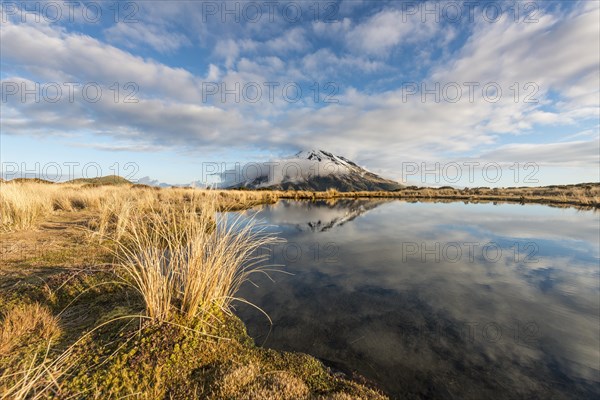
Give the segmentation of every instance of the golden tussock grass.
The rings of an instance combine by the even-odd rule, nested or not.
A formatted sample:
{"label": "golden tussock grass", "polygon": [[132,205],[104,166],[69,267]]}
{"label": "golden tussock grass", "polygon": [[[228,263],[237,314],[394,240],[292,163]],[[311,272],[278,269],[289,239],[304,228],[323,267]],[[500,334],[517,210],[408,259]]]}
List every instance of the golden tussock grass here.
{"label": "golden tussock grass", "polygon": [[234,294],[242,283],[265,258],[255,254],[261,248],[277,240],[250,220],[226,221],[226,215],[218,212],[238,209],[276,200],[272,193],[266,192],[189,190],[181,188],[157,190],[150,188],[132,189],[130,185],[109,186],[91,186],[83,184],[45,184],[25,182],[1,184],[2,230],[20,230],[33,228],[49,214],[60,212],[94,211],[95,218],[92,226],[98,238],[116,243],[119,265],[144,299],[148,316],[165,321],[174,312],[188,319],[214,308],[227,311]]}
{"label": "golden tussock grass", "polygon": [[8,355],[20,345],[27,344],[31,341],[32,337],[48,342],[58,337],[61,331],[57,320],[51,313],[49,309],[37,303],[31,304],[19,304],[6,311],[0,323],[0,357]]}
{"label": "golden tussock grass", "polygon": [[[97,398],[108,398],[111,392],[135,396],[139,388],[150,398],[163,398],[168,388],[177,388],[180,371],[187,371],[184,380],[195,376],[186,350],[177,349],[175,344],[184,339],[192,346],[199,346],[210,336],[211,342],[196,348],[198,363],[222,347],[230,361],[241,360],[240,365],[222,373],[224,365],[199,364],[214,369],[215,377],[222,380],[209,388],[200,377],[192,386],[231,398],[313,398],[321,384],[333,385],[327,390],[333,395],[341,381],[330,376],[317,360],[299,362],[298,370],[293,362],[271,365],[273,355],[257,358],[263,351],[252,346],[244,331],[229,338],[225,321],[232,320],[231,305],[241,284],[254,273],[269,273],[272,269],[264,263],[268,254],[260,250],[278,241],[267,228],[246,215],[236,217],[225,212],[277,201],[285,192],[261,191],[228,191],[185,189],[156,189],[126,185],[46,184],[27,182],[0,183],[2,235],[33,236],[30,232],[5,232],[35,229],[46,232],[62,220],[72,230],[87,226],[93,234],[81,231],[81,237],[94,242],[72,244],[82,247],[100,243],[110,248],[115,256],[110,269],[118,272],[139,295],[146,315],[139,315],[140,303],[136,298],[131,314],[123,316],[104,314],[77,340],[70,331],[61,336],[59,320],[45,306],[25,301],[2,313],[0,325],[0,399],[81,398],[87,395]],[[165,326],[176,326],[183,329],[178,337],[148,336],[148,341],[133,334],[129,339],[149,344],[148,352],[137,354],[139,345],[119,354],[120,348],[128,345],[103,330],[116,319],[139,318],[144,321],[153,320],[148,329],[156,329],[160,333]],[[114,342],[115,350],[98,364],[95,343],[98,338],[98,346]],[[139,359],[154,363],[160,358],[160,367],[153,364],[152,374],[139,373]],[[64,300],[68,306],[79,300],[80,293],[69,291]],[[348,393],[370,392],[349,383],[343,383]],[[68,312],[60,314],[66,330],[72,323]],[[65,240],[70,240],[65,230],[55,230],[56,234]],[[336,199],[341,193],[332,190],[323,195]],[[120,385],[131,382],[132,392]],[[202,340],[195,341],[192,329]],[[166,347],[157,346],[164,339]],[[96,386],[88,393],[92,381]]]}
{"label": "golden tussock grass", "polygon": [[60,211],[76,211],[86,209],[97,209],[106,195],[111,189],[107,187],[101,187],[93,189],[82,189],[80,185],[59,185],[23,182],[2,182],[0,186],[0,222],[3,231],[20,230],[32,228],[44,217],[53,212]]}
{"label": "golden tussock grass", "polygon": [[58,379],[68,370],[66,366],[69,352],[63,353],[56,357],[50,357],[51,344],[59,338],[62,333],[57,319],[48,308],[37,303],[28,304],[24,303],[14,306],[5,312],[0,323],[0,375],[0,399],[9,399],[13,400],[46,398],[57,389]]}
{"label": "golden tussock grass", "polygon": [[241,284],[254,272],[267,272],[259,265],[266,259],[267,254],[260,254],[258,250],[277,241],[275,237],[266,233],[264,227],[257,226],[253,220],[238,217],[228,222],[226,214],[218,214],[216,203],[212,200],[194,200],[181,204],[165,204],[160,208],[141,209],[125,207],[127,215],[123,234],[115,238],[118,245],[116,252],[120,266],[144,300],[148,317],[162,321],[171,319],[175,314],[189,320],[216,309],[228,312],[230,303]]}
{"label": "golden tussock grass", "polygon": [[595,183],[587,184],[535,187],[505,188],[473,188],[457,189],[449,187],[434,188],[422,187],[408,187],[395,191],[365,191],[341,192],[335,189],[324,191],[294,190],[206,190],[190,188],[175,188],[161,189],[127,184],[117,185],[91,185],[82,183],[48,184],[25,181],[10,182],[0,182],[0,227],[2,231],[33,229],[44,217],[56,212],[99,211],[99,231],[103,236],[113,227],[119,235],[123,233],[123,220],[119,220],[119,216],[126,218],[127,212],[123,207],[131,207],[145,209],[159,208],[167,204],[177,204],[205,202],[213,202],[220,211],[246,209],[255,205],[273,203],[282,198],[295,199],[376,198],[421,199],[449,199],[475,201],[508,201],[571,205],[587,207],[600,207],[600,184]]}
{"label": "golden tussock grass", "polygon": [[160,207],[166,204],[178,204],[203,201],[212,201],[219,210],[237,210],[247,208],[254,205],[275,202],[279,197],[276,192],[262,191],[218,191],[180,188],[160,189],[123,185],[88,185],[80,183],[50,184],[23,181],[11,182],[0,182],[0,226],[3,231],[25,230],[33,228],[48,215],[57,212],[100,211],[100,231],[104,234],[109,227],[108,223],[124,215],[123,207],[133,207],[146,209]]}
{"label": "golden tussock grass", "polygon": [[0,222],[3,230],[9,230],[13,229],[17,230],[24,229],[31,227],[38,219],[52,210],[52,205],[44,195],[40,193],[43,185],[35,184],[0,183]]}
{"label": "golden tussock grass", "polygon": [[22,400],[27,399],[32,400],[53,398],[62,398],[61,393],[61,381],[65,375],[69,373],[77,364],[76,360],[73,356],[73,351],[74,347],[70,347],[61,353],[57,354],[51,354],[51,346],[49,342],[47,347],[37,351],[25,358],[18,364],[15,372],[9,369],[3,371],[0,375],[0,400]]}

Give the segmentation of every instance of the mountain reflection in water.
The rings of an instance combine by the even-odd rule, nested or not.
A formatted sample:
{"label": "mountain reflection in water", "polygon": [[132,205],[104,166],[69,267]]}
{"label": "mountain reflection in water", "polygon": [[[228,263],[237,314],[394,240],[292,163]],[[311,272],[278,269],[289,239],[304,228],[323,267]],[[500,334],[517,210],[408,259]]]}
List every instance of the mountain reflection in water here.
{"label": "mountain reflection in water", "polygon": [[238,294],[266,311],[274,322],[272,327],[257,310],[239,304],[238,311],[257,343],[277,349],[309,353],[342,370],[362,374],[394,398],[593,398],[600,392],[599,218],[596,212],[528,205],[406,203],[401,201],[339,200],[332,202],[306,202],[284,201],[257,209],[258,216],[270,224],[288,242],[272,250],[272,263],[286,265],[284,270],[294,275],[272,274],[273,281],[259,275]]}

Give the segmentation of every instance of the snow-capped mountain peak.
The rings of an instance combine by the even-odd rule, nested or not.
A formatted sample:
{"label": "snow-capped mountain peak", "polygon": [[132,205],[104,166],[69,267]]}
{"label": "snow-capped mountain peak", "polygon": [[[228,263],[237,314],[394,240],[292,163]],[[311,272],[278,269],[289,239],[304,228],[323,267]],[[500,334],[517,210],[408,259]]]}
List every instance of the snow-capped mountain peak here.
{"label": "snow-capped mountain peak", "polygon": [[303,150],[295,154],[294,158],[302,159],[306,159],[311,161],[320,162],[329,162],[340,165],[349,166],[357,166],[347,159],[341,156],[333,155],[335,154],[322,150],[309,149],[311,150]]}
{"label": "snow-capped mountain peak", "polygon": [[[265,163],[257,172],[256,163],[253,163],[252,174],[239,174],[237,181],[222,182],[222,187],[231,188],[241,187],[252,188],[319,190],[325,190],[332,188],[342,191],[371,190],[393,190],[402,187],[396,182],[385,179],[359,166],[348,159],[320,149],[311,149],[298,152],[293,156]],[[224,176],[229,179],[235,175],[228,171]]]}
{"label": "snow-capped mountain peak", "polygon": [[322,161],[324,160],[335,161],[337,157],[331,153],[325,152],[327,151],[312,149],[307,150],[302,150],[295,154],[294,158],[306,159],[316,161]]}

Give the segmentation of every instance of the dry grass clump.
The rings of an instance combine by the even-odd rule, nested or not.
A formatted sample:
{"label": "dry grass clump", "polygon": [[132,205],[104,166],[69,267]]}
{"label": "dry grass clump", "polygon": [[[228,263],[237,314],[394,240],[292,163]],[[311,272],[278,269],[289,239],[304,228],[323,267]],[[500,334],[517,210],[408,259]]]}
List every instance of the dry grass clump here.
{"label": "dry grass clump", "polygon": [[148,317],[161,321],[170,320],[175,314],[189,320],[215,309],[229,311],[229,306],[240,286],[252,273],[265,270],[257,265],[266,259],[267,254],[257,255],[259,248],[274,243],[277,239],[265,233],[264,228],[259,227],[252,221],[243,220],[239,217],[234,221],[228,221],[225,215],[216,213],[217,206],[213,201],[193,202],[174,205],[167,203],[161,207],[145,211],[132,208],[127,220],[124,235],[115,239],[118,245],[117,252],[122,268],[144,300]]}
{"label": "dry grass clump", "polygon": [[113,190],[109,187],[100,187],[92,189],[84,189],[78,185],[59,185],[55,186],[51,186],[52,190],[49,201],[53,202],[52,203],[53,210],[58,211],[76,211],[86,209],[98,209],[102,201],[106,196],[107,192]]}
{"label": "dry grass clump", "polygon": [[23,359],[19,367],[15,373],[10,370],[1,371],[0,380],[0,400],[22,400],[27,399],[32,400],[52,398],[64,398],[61,394],[61,379],[74,367],[76,363],[72,357],[72,348],[69,348],[65,351],[53,357],[50,354],[50,345],[45,350],[34,353],[31,359]]}
{"label": "dry grass clump", "polygon": [[37,303],[31,304],[21,304],[14,306],[5,313],[0,324],[0,375],[0,399],[9,399],[13,400],[46,398],[49,394],[57,389],[57,380],[67,371],[66,364],[68,357],[68,352],[53,358],[49,356],[50,344],[62,334],[57,318],[50,313],[49,309]]}
{"label": "dry grass clump", "polygon": [[34,227],[44,217],[55,211],[76,211],[86,209],[97,209],[101,203],[102,199],[111,188],[105,187],[96,188],[92,190],[81,189],[80,185],[65,184],[61,185],[30,182],[5,182],[0,184],[0,207],[1,226],[3,231],[22,230]]}
{"label": "dry grass clump", "polygon": [[118,241],[124,233],[127,220],[133,206],[131,202],[124,201],[124,198],[113,193],[108,200],[102,203],[100,207],[96,230],[101,238],[111,235]]}
{"label": "dry grass clump", "polygon": [[325,193],[326,196],[333,197],[339,196],[340,192],[334,188],[329,188]]}
{"label": "dry grass clump", "polygon": [[46,190],[47,185],[39,184],[30,184],[0,183],[0,218],[1,228],[3,231],[27,229],[32,226],[44,215],[52,211],[51,205],[42,193]]}
{"label": "dry grass clump", "polygon": [[0,183],[0,225],[2,231],[13,231],[34,228],[38,222],[47,216],[55,212],[74,212],[84,210],[90,210],[94,211],[101,210],[103,214],[106,208],[113,208],[124,200],[134,197],[139,199],[148,198],[147,194],[151,190],[132,191],[129,186],[122,185],[118,186],[86,186],[82,184],[46,184],[24,181]]}
{"label": "dry grass clump", "polygon": [[37,303],[31,304],[19,304],[8,310],[4,315],[0,325],[0,357],[7,356],[20,345],[29,343],[34,338],[48,342],[58,337],[61,331],[57,319],[51,313],[49,309]]}

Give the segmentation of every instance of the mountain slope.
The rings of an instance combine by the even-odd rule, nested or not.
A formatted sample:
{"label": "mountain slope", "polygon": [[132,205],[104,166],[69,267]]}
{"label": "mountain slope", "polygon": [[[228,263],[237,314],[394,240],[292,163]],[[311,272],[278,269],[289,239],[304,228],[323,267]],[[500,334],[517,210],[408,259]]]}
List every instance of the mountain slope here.
{"label": "mountain slope", "polygon": [[321,150],[302,151],[291,157],[272,162],[260,164],[252,164],[252,168],[245,168],[234,174],[229,171],[221,175],[224,179],[220,187],[229,188],[240,188],[286,190],[302,190],[323,191],[329,189],[335,189],[339,191],[386,191],[398,189],[402,187],[399,183],[381,177],[359,166],[346,158]]}

